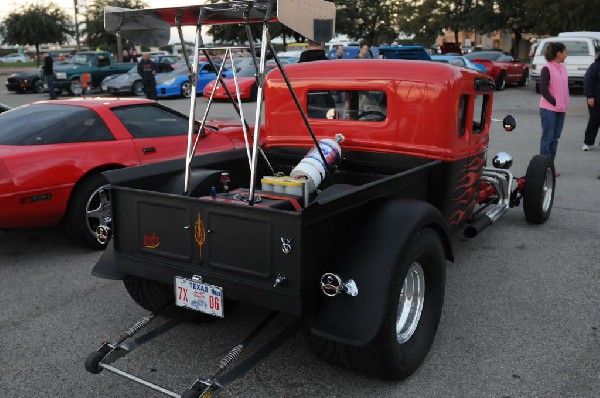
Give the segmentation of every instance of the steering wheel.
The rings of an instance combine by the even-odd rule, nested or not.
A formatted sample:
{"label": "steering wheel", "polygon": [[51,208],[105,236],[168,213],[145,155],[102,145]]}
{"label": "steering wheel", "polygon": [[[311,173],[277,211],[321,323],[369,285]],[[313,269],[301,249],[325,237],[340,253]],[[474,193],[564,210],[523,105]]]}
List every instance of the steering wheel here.
{"label": "steering wheel", "polygon": [[382,112],[374,110],[369,110],[371,111],[366,111],[358,115],[358,120],[372,120],[381,121],[385,120],[387,116]]}

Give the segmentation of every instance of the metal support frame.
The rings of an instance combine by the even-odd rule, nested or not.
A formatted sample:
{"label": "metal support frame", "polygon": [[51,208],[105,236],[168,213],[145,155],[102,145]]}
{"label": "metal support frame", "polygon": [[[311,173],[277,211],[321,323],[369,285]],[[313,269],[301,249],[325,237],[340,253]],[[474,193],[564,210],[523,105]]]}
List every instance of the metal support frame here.
{"label": "metal support frame", "polygon": [[224,373],[231,363],[235,361],[241,353],[277,315],[276,311],[271,312],[256,326],[250,332],[240,343],[235,346],[219,361],[216,371],[208,378],[199,377],[192,383],[186,392],[182,395],[113,366],[114,362],[130,353],[136,348],[198,315],[198,313],[190,311],[187,317],[180,317],[169,321],[139,337],[133,338],[136,334],[147,326],[163,311],[174,304],[170,303],[160,310],[143,317],[118,338],[116,343],[104,343],[98,350],[91,353],[89,357],[98,359],[89,369],[86,359],[86,367],[89,372],[96,373],[105,370],[151,389],[167,396],[179,398],[191,392],[193,396],[204,397],[206,393],[224,388],[241,376],[276,349],[296,332],[302,324],[302,318],[297,318],[272,338],[257,349],[246,359],[228,372]]}

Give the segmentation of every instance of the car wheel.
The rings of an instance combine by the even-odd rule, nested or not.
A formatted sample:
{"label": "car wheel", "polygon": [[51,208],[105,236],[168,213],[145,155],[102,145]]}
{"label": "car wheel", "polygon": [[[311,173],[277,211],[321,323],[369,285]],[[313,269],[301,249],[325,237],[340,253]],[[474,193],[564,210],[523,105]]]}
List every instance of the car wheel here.
{"label": "car wheel", "polygon": [[69,238],[78,244],[96,249],[105,249],[107,242],[101,243],[97,240],[96,233],[96,228],[101,225],[111,226],[111,199],[108,181],[100,174],[93,174],[84,178],[76,185],[71,194],[64,221],[66,232]]}
{"label": "car wheel", "polygon": [[440,320],[444,297],[445,283],[445,259],[443,245],[439,236],[433,229],[427,228],[417,233],[405,248],[394,273],[387,301],[385,315],[377,336],[363,348],[330,341],[313,335],[308,336],[310,347],[321,359],[372,376],[394,380],[401,380],[411,375],[419,366],[426,356],[433,342]]}
{"label": "car wheel", "polygon": [[142,81],[138,80],[137,82],[136,80],[132,86],[132,91],[134,95],[141,96],[145,96],[145,92],[144,87]]}
{"label": "car wheel", "polygon": [[529,83],[529,73],[527,69],[525,69],[522,76],[521,80],[519,82],[519,86],[527,86]]}
{"label": "car wheel", "polygon": [[496,91],[501,91],[505,89],[506,83],[505,73],[501,71],[498,77],[495,82],[496,87]]}
{"label": "car wheel", "polygon": [[181,95],[186,98],[190,98],[191,97],[192,87],[191,83],[188,80],[181,85]]}
{"label": "car wheel", "polygon": [[525,188],[523,194],[523,208],[527,221],[538,224],[544,223],[549,218],[553,204],[556,177],[555,176],[555,168],[551,156],[537,155],[533,157],[528,166],[525,179]]}
{"label": "car wheel", "polygon": [[32,91],[40,94],[44,92],[44,82],[39,79],[35,79],[33,83],[32,84]]}
{"label": "car wheel", "polygon": [[70,95],[73,95],[77,96],[81,95],[83,91],[82,89],[81,82],[77,79],[73,79],[75,80],[72,80],[68,89]]}

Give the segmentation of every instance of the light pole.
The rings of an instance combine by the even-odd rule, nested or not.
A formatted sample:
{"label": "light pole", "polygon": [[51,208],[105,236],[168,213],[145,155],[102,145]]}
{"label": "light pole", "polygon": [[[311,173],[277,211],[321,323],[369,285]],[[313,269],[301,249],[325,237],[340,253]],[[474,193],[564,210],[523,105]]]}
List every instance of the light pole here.
{"label": "light pole", "polygon": [[74,6],[75,15],[74,16],[75,28],[76,48],[77,52],[81,51],[80,50],[80,37],[79,33],[78,16],[77,18],[78,12],[78,5],[77,0],[73,0]]}

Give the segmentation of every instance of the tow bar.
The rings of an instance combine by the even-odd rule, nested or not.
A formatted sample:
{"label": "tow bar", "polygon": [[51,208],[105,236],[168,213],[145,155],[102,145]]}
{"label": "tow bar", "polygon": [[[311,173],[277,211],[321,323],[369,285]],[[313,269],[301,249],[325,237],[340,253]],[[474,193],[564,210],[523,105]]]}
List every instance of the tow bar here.
{"label": "tow bar", "polygon": [[237,345],[219,361],[217,370],[208,378],[198,378],[184,391],[180,394],[112,366],[114,362],[130,353],[136,348],[156,337],[193,318],[197,313],[190,312],[189,316],[174,318],[138,337],[134,338],[136,334],[147,326],[161,313],[175,304],[170,303],[159,310],[144,316],[119,337],[115,343],[104,342],[99,349],[89,354],[85,361],[85,369],[94,375],[106,370],[168,396],[176,398],[211,398],[214,393],[230,384],[275,350],[298,330],[302,322],[301,318],[296,319],[242,362],[228,372],[222,374],[230,364],[237,359],[242,351],[276,316],[279,312],[274,311],[270,313]]}

